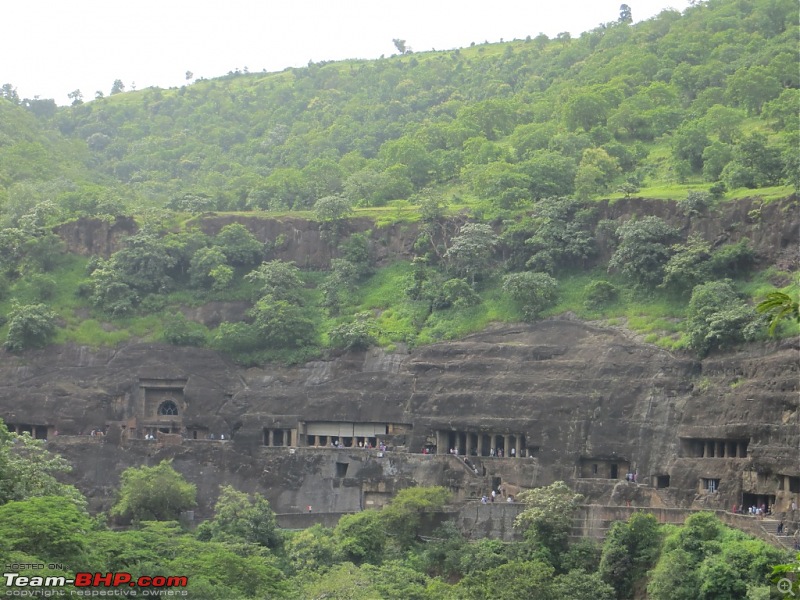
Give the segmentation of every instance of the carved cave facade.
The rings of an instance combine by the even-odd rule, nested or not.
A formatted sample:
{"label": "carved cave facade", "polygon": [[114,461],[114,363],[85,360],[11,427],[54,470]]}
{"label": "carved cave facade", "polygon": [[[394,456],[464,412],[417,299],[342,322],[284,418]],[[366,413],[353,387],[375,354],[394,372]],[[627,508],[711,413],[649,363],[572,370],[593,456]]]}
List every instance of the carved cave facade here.
{"label": "carved cave facade", "polygon": [[[221,483],[265,494],[278,512],[300,511],[309,504],[331,512],[384,505],[398,489],[411,485],[443,485],[465,500],[502,487],[506,494],[563,479],[595,503],[718,508],[764,503],[784,512],[800,497],[800,422],[798,414],[798,347],[792,343],[700,361],[631,340],[618,331],[568,321],[554,321],[528,326],[498,328],[457,342],[439,344],[396,356],[373,350],[292,368],[239,369],[211,351],[139,344],[90,356],[80,349],[41,359],[27,370],[37,384],[22,393],[27,381],[15,382],[14,358],[1,368],[0,413],[10,430],[46,440],[75,464],[75,478],[83,488],[96,488],[92,496],[98,509],[109,505],[103,482],[128,467],[168,457],[200,489],[202,509],[211,506]],[[48,374],[53,360],[73,374],[70,382]]]}

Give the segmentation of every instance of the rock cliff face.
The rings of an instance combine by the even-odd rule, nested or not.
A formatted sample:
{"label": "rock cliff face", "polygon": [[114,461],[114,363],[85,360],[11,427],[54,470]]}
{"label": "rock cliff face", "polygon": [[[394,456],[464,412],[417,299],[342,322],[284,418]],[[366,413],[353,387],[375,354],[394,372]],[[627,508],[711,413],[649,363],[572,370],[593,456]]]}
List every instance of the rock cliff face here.
{"label": "rock cliff face", "polygon": [[[20,357],[5,354],[0,365],[0,416],[17,431],[32,431],[74,462],[73,478],[99,508],[106,507],[123,468],[173,457],[176,467],[200,486],[202,514],[213,503],[220,482],[266,494],[278,512],[294,512],[311,505],[321,511],[353,510],[383,503],[399,488],[415,484],[445,484],[463,497],[478,496],[500,486],[506,493],[564,478],[594,502],[639,505],[729,507],[733,504],[765,502],[784,508],[800,493],[799,347],[796,341],[753,346],[745,350],[695,361],[637,341],[619,330],[557,319],[532,325],[495,327],[460,341],[426,347],[407,354],[355,353],[298,367],[238,368],[211,351],[152,345],[127,345],[114,350],[56,346]],[[387,450],[361,448],[358,443],[386,444]],[[106,432],[105,436],[86,435],[94,430]],[[625,479],[636,472],[636,484]]]}
{"label": "rock cliff face", "polygon": [[[635,216],[652,215],[661,217],[686,234],[698,233],[715,245],[737,242],[743,238],[748,238],[762,261],[777,265],[780,269],[796,271],[800,266],[796,250],[800,220],[796,196],[765,204],[757,197],[722,204],[712,212],[691,218],[682,214],[674,201],[634,199],[596,202],[594,218],[595,222],[607,219],[621,222]],[[295,217],[271,218],[253,215],[216,215],[211,213],[197,217],[196,224],[204,233],[214,236],[227,224],[242,223],[259,240],[270,246],[268,258],[295,262],[300,268],[327,269],[336,252],[320,232],[319,223]],[[132,219],[120,218],[114,223],[85,219],[59,226],[56,231],[64,240],[69,252],[85,255],[108,256],[120,248],[125,237],[136,232],[137,226]],[[369,218],[353,218],[346,223],[342,236],[357,232],[370,232],[373,259],[379,264],[412,257],[412,247],[419,231],[416,223],[400,223],[378,228]],[[613,250],[600,239],[600,252],[596,260],[607,262]]]}

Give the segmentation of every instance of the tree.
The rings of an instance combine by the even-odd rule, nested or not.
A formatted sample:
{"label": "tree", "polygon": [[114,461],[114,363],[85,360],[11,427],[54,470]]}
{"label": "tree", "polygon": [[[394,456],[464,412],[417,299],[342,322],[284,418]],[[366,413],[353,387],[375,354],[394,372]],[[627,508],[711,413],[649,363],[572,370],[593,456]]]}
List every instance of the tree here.
{"label": "tree", "polygon": [[333,537],[332,530],[325,528],[318,523],[311,527],[294,533],[287,539],[285,546],[287,554],[296,570],[301,571],[306,570],[314,572],[320,572],[333,565],[337,557],[337,547]]}
{"label": "tree", "polygon": [[400,54],[404,54],[410,50],[406,45],[406,40],[400,39],[395,37],[392,41],[397,50]]}
{"label": "tree", "polygon": [[350,515],[343,515],[334,529],[333,535],[336,541],[338,550],[345,558],[358,564],[367,563],[377,564],[381,561],[386,534],[386,529],[380,512],[372,510],[367,510]]}
{"label": "tree", "polygon": [[101,309],[110,315],[116,317],[126,315],[133,311],[140,298],[133,288],[121,280],[121,276],[114,268],[114,264],[111,260],[107,261],[101,261],[91,274],[91,301],[93,305]]}
{"label": "tree", "polygon": [[124,92],[125,86],[121,79],[115,79],[111,88],[110,95],[118,94]]}
{"label": "tree", "polygon": [[728,144],[718,141],[714,141],[703,150],[702,158],[703,162],[703,177],[708,181],[718,181],[725,167],[733,159],[733,148]]}
{"label": "tree", "polygon": [[356,314],[353,321],[336,326],[329,333],[330,342],[333,347],[340,348],[347,350],[353,349],[360,350],[366,349],[377,343],[377,337],[378,327],[370,312]]}
{"label": "tree", "polygon": [[229,486],[221,486],[220,494],[214,509],[214,518],[201,524],[197,533],[199,539],[235,542],[243,541],[274,549],[281,545],[282,539],[278,530],[275,514],[266,498],[256,493],[252,499],[248,495]]}
{"label": "tree", "polygon": [[365,571],[351,562],[344,562],[317,576],[303,581],[300,597],[319,600],[361,600],[369,598],[382,598],[373,585]]}
{"label": "tree", "polygon": [[320,228],[323,233],[332,237],[334,241],[339,237],[342,228],[345,221],[349,218],[353,211],[351,202],[347,197],[337,194],[318,199],[314,206],[314,213],[315,217],[320,223]]}
{"label": "tree", "polygon": [[634,513],[627,522],[615,521],[604,542],[602,554],[598,572],[603,581],[613,586],[617,598],[626,598],[633,597],[633,589],[637,582],[645,577],[648,570],[654,566],[659,554],[661,543],[661,537],[656,519],[652,515],[641,513]]}
{"label": "tree", "polygon": [[609,190],[614,178],[620,171],[617,159],[611,156],[603,148],[589,148],[584,151],[583,156],[576,172],[575,181],[575,189],[578,196],[585,199],[593,195]]}
{"label": "tree", "polygon": [[580,127],[587,132],[597,125],[602,125],[606,122],[608,106],[606,101],[599,93],[591,92],[577,94],[569,99],[565,106],[565,120],[568,128],[572,131]]}
{"label": "tree", "polygon": [[681,549],[675,549],[665,553],[652,572],[647,587],[648,594],[655,600],[697,600],[701,581],[696,572],[697,560],[686,551]]}
{"label": "tree", "polygon": [[526,539],[539,549],[537,554],[558,569],[560,565],[560,558],[566,550],[574,514],[583,498],[580,494],[576,494],[562,481],[558,481],[548,486],[526,490],[517,495],[516,500],[525,504],[525,509],[515,518],[514,527],[522,531]]}
{"label": "tree", "polygon": [[364,565],[360,568],[369,578],[377,592],[375,597],[390,600],[426,600],[431,597],[428,594],[428,585],[431,580],[423,573],[408,565],[407,561],[393,560],[377,566],[369,564]]}
{"label": "tree", "polygon": [[494,600],[518,600],[522,598],[541,600],[556,600],[564,597],[556,594],[553,588],[554,570],[552,566],[538,560],[532,561],[515,561],[504,564],[485,572],[469,576],[460,582],[458,589],[458,597],[470,600],[484,600],[490,598]]}
{"label": "tree", "polygon": [[83,511],[85,507],[85,499],[75,487],[57,481],[54,474],[70,472],[72,468],[66,459],[47,450],[43,441],[31,438],[28,434],[18,435],[9,432],[2,420],[0,420],[0,505],[14,501],[21,501],[36,497],[51,496],[59,496],[67,499]]}
{"label": "tree", "polygon": [[123,471],[117,500],[110,512],[111,515],[126,520],[138,521],[155,520],[177,520],[181,512],[193,508],[196,504],[196,486],[186,481],[172,466],[171,461],[163,460],[157,465],[152,467],[143,466],[139,468],[131,467]]}
{"label": "tree", "polygon": [[687,161],[693,172],[698,172],[702,170],[703,164],[703,154],[706,147],[711,143],[707,135],[704,123],[697,121],[685,121],[676,131],[673,138],[673,155],[679,161]]}
{"label": "tree", "polygon": [[20,104],[20,99],[15,87],[9,83],[4,83],[0,88],[0,98],[3,98],[15,104]]}
{"label": "tree", "polygon": [[573,158],[551,150],[537,150],[531,154],[527,160],[519,164],[519,169],[530,179],[529,192],[535,200],[551,197],[562,197],[570,195],[574,190],[577,166]]}
{"label": "tree", "polygon": [[68,98],[72,100],[72,106],[77,106],[83,104],[83,95],[79,88],[67,94]]}
{"label": "tree", "polygon": [[537,203],[532,217],[529,223],[534,233],[524,241],[525,247],[530,249],[533,255],[526,263],[526,267],[536,270],[552,273],[559,268],[566,267],[584,266],[586,260],[597,252],[593,221],[594,211],[577,200],[562,198],[547,198]]}
{"label": "tree", "polygon": [[609,261],[608,271],[618,270],[638,284],[646,288],[653,288],[663,280],[663,269],[671,254],[669,244],[678,237],[678,231],[657,216],[649,216],[639,220],[632,219],[626,222],[617,229],[616,234],[620,240],[619,245]]}
{"label": "tree", "polygon": [[768,68],[760,65],[748,67],[742,67],[728,77],[726,82],[727,86],[726,93],[729,98],[746,109],[750,115],[759,115],[765,103],[778,97],[783,88],[779,80],[772,74]]}
{"label": "tree", "polygon": [[169,254],[163,239],[148,229],[143,230],[125,240],[125,247],[112,255],[109,266],[118,274],[119,280],[138,292],[162,292],[171,286],[172,281],[168,274],[169,270],[176,264],[176,260]]}
{"label": "tree", "polygon": [[481,301],[480,297],[471,285],[465,279],[455,278],[444,281],[439,288],[438,281],[434,283],[437,287],[433,303],[433,308],[440,309],[452,307],[459,308],[465,308],[478,305]]}
{"label": "tree", "polygon": [[698,234],[691,234],[685,243],[677,244],[672,247],[672,255],[664,267],[664,278],[660,286],[677,293],[687,292],[695,286],[706,281],[710,278],[712,270],[711,253],[711,245]]}
{"label": "tree", "polygon": [[316,337],[316,328],[314,324],[306,315],[302,308],[296,304],[286,300],[276,298],[271,295],[264,295],[247,314],[253,319],[253,323],[263,347],[272,348],[298,348],[312,344]]}
{"label": "tree", "polygon": [[733,148],[733,158],[722,171],[721,176],[730,189],[741,187],[754,188],[779,184],[783,175],[784,165],[779,148],[769,144],[768,139],[762,134],[755,132],[743,140]]}
{"label": "tree", "polygon": [[331,314],[337,314],[348,297],[355,287],[356,281],[358,278],[358,270],[350,261],[343,259],[331,259],[331,269],[329,274],[320,286],[323,296],[322,305],[330,310]]}
{"label": "tree", "polygon": [[481,198],[492,201],[504,208],[512,208],[521,201],[530,196],[528,190],[530,182],[527,176],[519,172],[516,166],[502,161],[495,161],[484,165],[476,165],[471,171],[470,178],[474,192]]}
{"label": "tree", "polygon": [[[196,251],[192,257],[189,268],[190,281],[193,286],[199,288],[205,288],[213,285],[217,290],[216,280],[212,274],[220,267],[226,265],[226,257],[222,250],[218,247],[213,247],[209,248],[201,248]],[[224,284],[219,289],[224,289]]]}
{"label": "tree", "polygon": [[422,527],[432,522],[433,513],[442,509],[451,498],[451,493],[444,487],[439,486],[435,487],[412,487],[401,490],[379,514],[386,530],[392,532],[393,540],[402,548],[407,548],[411,546],[421,531]]}
{"label": "tree", "polygon": [[9,325],[7,337],[5,344],[6,349],[13,352],[19,352],[25,349],[44,346],[51,340],[55,332],[57,315],[44,304],[25,305],[13,304],[9,317]]}
{"label": "tree", "polygon": [[246,266],[256,264],[263,258],[264,247],[241,223],[233,223],[223,227],[214,240],[214,244],[224,253],[227,263],[233,266]]}
{"label": "tree", "polygon": [[257,269],[247,274],[244,279],[261,286],[258,292],[260,296],[270,296],[278,300],[285,300],[300,306],[304,305],[302,292],[304,285],[300,270],[291,262],[276,260],[262,263]]}
{"label": "tree", "polygon": [[499,240],[497,236],[489,225],[478,223],[468,223],[463,225],[457,236],[453,238],[450,247],[444,255],[458,272],[464,274],[470,278],[470,282],[473,286],[477,275],[488,269],[488,262]]}
{"label": "tree", "polygon": [[726,280],[699,284],[693,289],[687,312],[686,329],[689,339],[689,347],[695,350],[700,356],[704,356],[713,348],[723,348],[755,337],[758,322],[754,311],[739,299],[730,281]]}
{"label": "tree", "polygon": [[522,305],[523,314],[526,321],[533,321],[541,311],[554,304],[557,294],[558,281],[546,273],[522,272],[506,275],[503,280],[503,291],[514,300]]}
{"label": "tree", "polygon": [[619,20],[620,23],[627,23],[629,24],[633,22],[632,16],[632,12],[631,7],[626,4],[622,4],[620,7]]}
{"label": "tree", "polygon": [[0,536],[7,551],[23,552],[42,561],[69,564],[71,571],[87,566],[87,555],[90,549],[86,538],[92,526],[91,521],[85,511],[81,510],[68,498],[56,496],[31,497],[22,501],[13,501],[0,506]]}
{"label": "tree", "polygon": [[707,211],[712,202],[712,198],[710,194],[703,191],[689,190],[686,198],[677,202],[676,207],[687,217],[692,217],[699,216]]}

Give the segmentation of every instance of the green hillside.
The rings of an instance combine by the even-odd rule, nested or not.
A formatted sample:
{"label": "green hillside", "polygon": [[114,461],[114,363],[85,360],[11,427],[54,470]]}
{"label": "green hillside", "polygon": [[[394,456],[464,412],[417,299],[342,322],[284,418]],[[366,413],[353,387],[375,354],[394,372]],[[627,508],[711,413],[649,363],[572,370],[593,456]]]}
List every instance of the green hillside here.
{"label": "green hillside", "polygon": [[[603,24],[577,38],[542,36],[445,52],[408,53],[378,60],[318,63],[277,73],[236,73],[174,89],[127,92],[59,108],[48,101],[19,99],[10,83],[2,87],[0,115],[0,312],[7,315],[0,337],[24,321],[30,307],[46,303],[58,318],[39,307],[40,324],[47,330],[14,348],[51,340],[109,344],[130,337],[212,345],[250,361],[278,358],[299,360],[330,346],[417,344],[458,337],[494,321],[533,319],[570,311],[582,318],[614,320],[665,346],[705,352],[759,336],[762,326],[751,307],[771,291],[797,292],[795,265],[778,264],[750,246],[688,236],[693,227],[675,219],[712,219],[726,204],[757,196],[762,204],[790,198],[800,184],[797,51],[798,13],[793,0],[711,1],[632,25],[624,20]],[[337,259],[328,273],[292,271],[270,261],[281,240],[256,245],[245,230],[229,230],[221,240],[192,231],[193,217],[210,211],[302,216],[318,220]],[[143,228],[118,255],[104,261],[59,256],[60,242],[51,227],[79,217],[114,218],[133,215]],[[415,263],[376,264],[369,252],[376,236],[343,236],[342,220],[354,214],[373,218],[376,227],[397,221],[414,222],[419,232]],[[229,323],[210,330],[176,316],[178,309],[209,300],[253,302],[246,324]],[[637,223],[599,218],[596,203],[633,197],[673,201],[672,218],[657,223],[644,202]],[[733,304],[716,303],[709,314],[726,314],[723,326],[690,302],[698,285],[698,296],[728,295]],[[782,333],[795,334],[797,325],[786,324]]]}

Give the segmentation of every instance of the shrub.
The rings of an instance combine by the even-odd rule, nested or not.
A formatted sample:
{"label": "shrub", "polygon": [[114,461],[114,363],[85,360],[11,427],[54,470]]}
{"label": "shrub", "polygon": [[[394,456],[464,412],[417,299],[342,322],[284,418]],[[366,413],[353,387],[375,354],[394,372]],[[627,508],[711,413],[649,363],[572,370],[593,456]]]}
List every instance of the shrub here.
{"label": "shrub", "polygon": [[557,280],[544,273],[523,272],[507,275],[503,281],[503,291],[516,301],[522,304],[522,309],[525,320],[530,321],[534,320],[539,312],[554,304],[557,296]]}
{"label": "shrub", "polygon": [[181,512],[196,506],[196,486],[187,482],[172,466],[171,461],[165,460],[153,467],[127,468],[122,474],[118,500],[111,510],[111,515],[135,521],[150,520],[177,520]]}
{"label": "shrub", "polygon": [[203,325],[189,321],[181,312],[177,312],[170,315],[165,319],[163,336],[165,341],[173,345],[186,346],[201,346],[205,345],[207,337],[207,330]]}
{"label": "shrub", "polygon": [[584,287],[584,292],[586,299],[584,303],[585,307],[590,310],[595,310],[602,306],[612,302],[618,298],[618,290],[614,285],[609,282],[601,280],[602,281],[594,281]]}
{"label": "shrub", "polygon": [[371,317],[370,313],[362,313],[356,316],[355,320],[349,323],[345,323],[333,328],[329,334],[330,340],[333,347],[345,349],[365,349],[372,345],[377,343],[377,326],[375,322]]}
{"label": "shrub", "polygon": [[716,281],[696,286],[693,290],[687,313],[686,330],[689,337],[689,346],[702,356],[715,348],[723,348],[754,337],[758,319],[753,309],[749,307],[737,297],[732,285],[729,281]]}
{"label": "shrub", "polygon": [[49,342],[55,332],[57,315],[49,309],[47,305],[43,304],[21,305],[15,304],[9,316],[9,327],[5,346],[9,351],[18,352],[28,348],[44,346]]}

